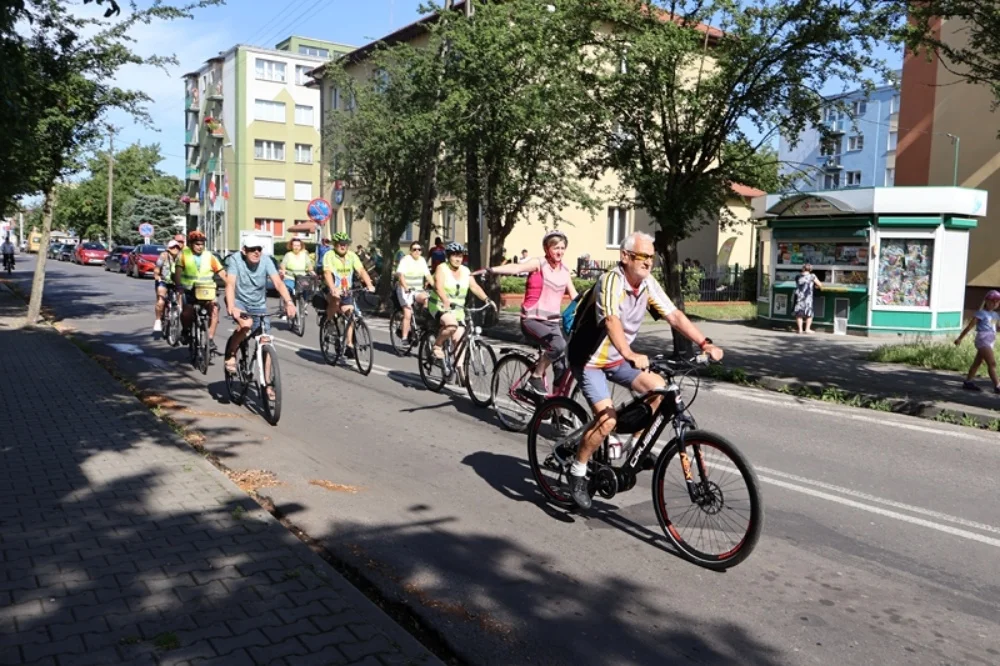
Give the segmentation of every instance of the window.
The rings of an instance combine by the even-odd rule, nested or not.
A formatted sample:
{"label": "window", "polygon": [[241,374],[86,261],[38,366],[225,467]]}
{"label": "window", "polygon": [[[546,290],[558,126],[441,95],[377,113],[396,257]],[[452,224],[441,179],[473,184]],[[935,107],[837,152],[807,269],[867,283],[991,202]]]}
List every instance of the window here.
{"label": "window", "polygon": [[898,138],[898,131],[889,131],[887,150],[892,151],[896,150],[897,146]]}
{"label": "window", "polygon": [[867,104],[866,100],[859,100],[852,103],[852,117],[859,117],[863,116],[866,112],[867,108]]}
{"label": "window", "polygon": [[256,99],[254,109],[254,116],[255,120],[271,122],[286,123],[286,117],[285,104],[282,102],[278,102]]}
{"label": "window", "polygon": [[887,168],[885,172],[885,183],[884,181],[885,186],[889,187],[894,185],[895,168]]}
{"label": "window", "polygon": [[297,85],[304,85],[308,84],[310,80],[309,73],[312,68],[305,66],[300,65],[296,65],[295,70],[296,77],[296,81],[295,81]]}
{"label": "window", "polygon": [[825,174],[824,178],[823,189],[836,189],[840,187],[840,173],[834,174]]}
{"label": "window", "polygon": [[255,140],[254,144],[255,152],[255,159],[264,160],[285,161],[285,143],[265,140]]}
{"label": "window", "polygon": [[900,95],[895,95],[891,98],[890,107],[890,113],[898,113],[900,110]]}
{"label": "window", "polygon": [[311,201],[313,198],[313,186],[312,182],[295,181],[294,186],[294,200],[299,201]]}
{"label": "window", "polygon": [[627,209],[623,207],[608,207],[608,217],[607,236],[606,243],[608,247],[619,247],[624,239],[627,235]]}
{"label": "window", "polygon": [[298,49],[299,54],[310,56],[325,58],[329,58],[329,50],[310,46],[300,45]]}
{"label": "window", "polygon": [[255,73],[258,80],[270,81],[283,83],[286,81],[285,72],[286,67],[285,63],[261,58],[256,58],[255,63]]}
{"label": "window", "polygon": [[330,92],[330,104],[331,110],[338,110],[340,101],[340,91],[338,87],[333,87]]}
{"label": "window", "polygon": [[353,209],[347,208],[344,211],[344,216],[345,226],[344,230],[346,234],[350,237],[352,237],[353,223]]}
{"label": "window", "polygon": [[285,180],[254,178],[254,196],[258,198],[281,199],[285,199]]}
{"label": "window", "polygon": [[456,218],[457,214],[455,208],[448,206],[443,212],[442,238],[447,242],[448,241],[454,239]]}
{"label": "window", "polygon": [[878,259],[877,294],[874,306],[930,307],[931,272],[934,242],[930,239],[889,239],[883,238]]}
{"label": "window", "polygon": [[255,230],[272,233],[276,237],[284,237],[284,220],[263,218],[255,218]]}
{"label": "window", "polygon": [[314,125],[314,120],[313,107],[304,105],[295,105],[295,124],[300,125]]}
{"label": "window", "polygon": [[823,142],[820,147],[820,156],[833,156],[840,153],[841,140],[837,139],[830,139]]}
{"label": "window", "polygon": [[409,242],[413,240],[413,230],[414,224],[410,223],[405,226],[404,231],[400,239],[401,242]]}
{"label": "window", "polygon": [[859,151],[863,150],[864,144],[864,135],[859,134],[848,137],[848,151]]}
{"label": "window", "polygon": [[845,173],[846,181],[846,187],[861,187],[862,173],[861,171],[849,171]]}
{"label": "window", "polygon": [[295,162],[302,164],[312,164],[312,146],[308,144],[295,144]]}

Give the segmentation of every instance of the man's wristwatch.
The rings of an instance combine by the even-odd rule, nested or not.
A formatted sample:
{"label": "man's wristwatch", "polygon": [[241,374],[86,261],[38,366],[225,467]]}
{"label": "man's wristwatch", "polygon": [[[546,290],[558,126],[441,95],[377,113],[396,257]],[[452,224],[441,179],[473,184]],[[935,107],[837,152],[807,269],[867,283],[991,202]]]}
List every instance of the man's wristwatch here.
{"label": "man's wristwatch", "polygon": [[698,345],[702,351],[704,351],[706,347],[712,345],[713,343],[712,339],[707,337],[705,338],[704,338],[702,342],[698,343]]}

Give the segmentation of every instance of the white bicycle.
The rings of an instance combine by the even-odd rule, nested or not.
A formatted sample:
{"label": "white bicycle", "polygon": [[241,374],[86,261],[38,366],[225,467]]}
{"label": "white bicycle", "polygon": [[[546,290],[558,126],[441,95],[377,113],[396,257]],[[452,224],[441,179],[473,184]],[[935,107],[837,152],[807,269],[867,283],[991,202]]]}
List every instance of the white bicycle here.
{"label": "white bicycle", "polygon": [[[281,414],[281,387],[279,367],[276,349],[270,335],[264,332],[265,324],[269,322],[270,313],[258,316],[259,318],[250,335],[245,338],[238,348],[235,356],[237,368],[235,373],[226,373],[226,383],[231,402],[235,404],[243,404],[247,392],[251,383],[256,382],[258,395],[265,419],[272,425],[277,425]],[[251,319],[254,315],[241,312],[240,319]]]}

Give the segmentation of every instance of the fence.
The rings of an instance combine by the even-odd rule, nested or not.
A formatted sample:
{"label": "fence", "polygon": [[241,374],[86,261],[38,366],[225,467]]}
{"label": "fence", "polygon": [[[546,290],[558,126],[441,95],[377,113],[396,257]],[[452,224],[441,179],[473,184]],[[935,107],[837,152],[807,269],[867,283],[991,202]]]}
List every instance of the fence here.
{"label": "fence", "polygon": [[[681,268],[683,288],[686,300],[694,300],[710,302],[722,302],[746,300],[755,288],[755,284],[745,284],[745,267],[736,265],[708,266]],[[596,279],[604,272],[617,266],[618,260],[586,260],[581,257],[577,261],[576,275],[584,279]],[[659,276],[659,261],[654,266],[654,270]],[[700,273],[700,278],[693,277],[693,272]]]}

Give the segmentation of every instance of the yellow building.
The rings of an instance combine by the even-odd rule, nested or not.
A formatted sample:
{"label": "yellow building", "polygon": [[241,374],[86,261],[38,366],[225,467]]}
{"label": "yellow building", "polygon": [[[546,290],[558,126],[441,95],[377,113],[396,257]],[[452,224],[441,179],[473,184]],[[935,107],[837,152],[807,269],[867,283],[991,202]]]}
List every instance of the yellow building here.
{"label": "yellow building", "polygon": [[[907,53],[903,65],[895,186],[951,185],[984,190],[1000,197],[1000,140],[996,137],[1000,126],[1000,115],[992,110],[993,97],[987,86],[964,83],[940,59]],[[967,268],[966,308],[977,307],[988,289],[1000,287],[1000,206],[992,206],[970,235]],[[942,41],[960,48],[965,46],[969,34],[957,20],[938,20],[934,28]]]}
{"label": "yellow building", "polygon": [[[645,211],[628,207],[617,201],[607,201],[602,209],[594,215],[577,207],[563,209],[558,227],[570,237],[566,263],[575,268],[577,258],[586,255],[598,262],[618,260],[621,240],[633,231],[654,232],[653,222]],[[717,223],[711,223],[701,228],[690,238],[679,245],[680,254],[698,260],[705,266],[714,266],[722,248],[727,247],[727,263],[748,266],[753,264],[754,226],[750,221],[751,211],[749,199],[764,193],[741,185],[734,185],[733,195],[728,204],[732,215],[740,222],[722,231]],[[372,75],[369,57],[377,46],[404,43],[421,46],[429,40],[425,23],[435,20],[436,15],[431,15],[356,50],[344,57],[347,73],[359,80]],[[504,242],[504,255],[509,258],[527,249],[531,257],[541,254],[541,239],[552,223],[530,215],[517,223]],[[373,220],[356,218],[352,194],[348,188],[340,206],[336,208],[331,231],[346,231],[352,238],[354,244],[369,245],[378,234],[373,234]],[[435,203],[434,236],[465,243],[467,239],[466,210],[464,204],[456,208],[446,197]],[[329,113],[343,111],[344,103],[340,92],[324,74],[321,67],[310,73],[320,91],[322,115],[325,120]],[[482,220],[480,220],[481,258],[489,258],[492,240]],[[329,169],[323,168],[323,195],[334,202],[334,183],[330,181]],[[416,219],[399,240],[401,247],[410,243],[419,233]],[[615,175],[610,171],[594,188],[615,185]],[[328,166],[332,161],[332,146],[324,145],[322,163]],[[707,27],[710,37],[716,37],[722,33]]]}
{"label": "yellow building", "polygon": [[204,230],[211,249],[218,251],[238,249],[241,231],[256,229],[273,233],[276,241],[291,237],[294,228],[309,229],[307,205],[321,194],[320,139],[321,122],[319,92],[309,84],[308,72],[323,63],[351,51],[354,47],[292,36],[270,49],[239,44],[207,61],[204,67],[185,76],[187,228]]}

